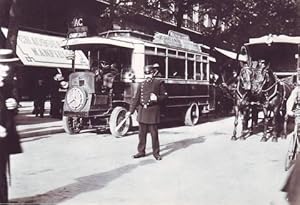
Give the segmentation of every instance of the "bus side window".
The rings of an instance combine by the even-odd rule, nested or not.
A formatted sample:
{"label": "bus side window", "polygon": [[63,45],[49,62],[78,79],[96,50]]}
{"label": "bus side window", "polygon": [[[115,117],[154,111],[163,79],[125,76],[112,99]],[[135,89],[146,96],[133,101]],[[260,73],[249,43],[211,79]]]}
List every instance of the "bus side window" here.
{"label": "bus side window", "polygon": [[188,79],[194,79],[194,61],[190,61],[189,59],[188,64]]}
{"label": "bus side window", "polygon": [[169,62],[168,69],[169,78],[181,79],[185,79],[185,60],[183,59],[168,58]]}
{"label": "bus side window", "polygon": [[159,78],[165,78],[166,74],[165,61],[165,57],[163,56],[150,55],[146,55],[145,58],[145,65],[152,65],[156,63],[160,64],[159,65],[159,68],[158,66],[156,73],[155,71],[155,76]]}
{"label": "bus side window", "polygon": [[207,69],[207,63],[203,63],[203,80],[208,80]]}
{"label": "bus side window", "polygon": [[200,62],[196,62],[196,80],[201,80],[201,63]]}

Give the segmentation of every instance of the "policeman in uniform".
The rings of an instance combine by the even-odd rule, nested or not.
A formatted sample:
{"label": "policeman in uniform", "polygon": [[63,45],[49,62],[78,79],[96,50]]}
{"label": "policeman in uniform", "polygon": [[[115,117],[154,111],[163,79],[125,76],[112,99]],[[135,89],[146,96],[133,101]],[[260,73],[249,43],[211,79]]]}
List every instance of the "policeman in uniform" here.
{"label": "policeman in uniform", "polygon": [[14,57],[11,49],[0,49],[0,204],[4,203],[8,203],[8,197],[7,174],[7,168],[9,160],[9,155],[14,154],[21,153],[22,151],[20,143],[19,136],[17,132],[14,117],[16,113],[17,103],[16,99],[13,92],[13,80],[11,75],[9,75],[11,69],[11,65],[20,59]]}
{"label": "policeman in uniform", "polygon": [[[286,197],[290,205],[299,205],[300,203],[300,159],[299,152],[296,157],[295,165],[292,169],[282,190],[283,191],[287,193]],[[299,123],[299,120],[297,115],[296,117],[295,115],[294,112],[300,109],[300,70],[298,67],[297,72],[297,85],[292,92],[289,97],[286,103],[286,107],[287,115],[291,116],[295,116],[295,122],[295,123]]]}
{"label": "policeman in uniform", "polygon": [[158,134],[158,125],[160,122],[160,106],[163,101],[167,99],[167,93],[163,82],[157,79],[154,79],[154,70],[159,66],[157,63],[151,66],[146,66],[144,71],[145,77],[145,81],[139,84],[128,113],[125,115],[130,116],[134,111],[137,108],[138,115],[137,120],[139,123],[139,134],[138,153],[132,156],[135,158],[145,157],[146,139],[147,133],[150,132],[152,139],[152,143],[153,155],[156,160],[161,160],[160,152],[160,148]]}
{"label": "policeman in uniform", "polygon": [[294,116],[294,109],[300,109],[300,69],[298,69],[297,72],[297,86],[294,88],[289,97],[287,100],[286,105],[286,109],[287,115],[292,116]]}

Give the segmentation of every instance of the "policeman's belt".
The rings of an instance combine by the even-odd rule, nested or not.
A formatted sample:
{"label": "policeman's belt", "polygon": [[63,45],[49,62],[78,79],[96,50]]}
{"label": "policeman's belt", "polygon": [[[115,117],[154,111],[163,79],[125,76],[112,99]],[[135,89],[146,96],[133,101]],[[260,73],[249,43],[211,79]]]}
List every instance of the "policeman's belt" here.
{"label": "policeman's belt", "polygon": [[154,103],[156,104],[150,104],[148,105],[144,104],[146,105],[140,104],[140,106],[142,106],[144,108],[148,108],[159,104]]}

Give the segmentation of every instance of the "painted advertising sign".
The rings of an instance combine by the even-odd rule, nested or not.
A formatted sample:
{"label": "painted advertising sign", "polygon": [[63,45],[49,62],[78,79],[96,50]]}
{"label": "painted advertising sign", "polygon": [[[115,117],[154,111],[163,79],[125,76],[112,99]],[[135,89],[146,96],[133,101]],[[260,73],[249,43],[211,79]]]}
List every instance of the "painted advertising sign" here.
{"label": "painted advertising sign", "polygon": [[[72,60],[68,57],[73,55],[72,51],[63,49],[61,46],[62,43],[65,38],[61,37],[45,35],[26,31],[19,31],[17,41],[17,48],[16,52],[18,56],[24,65],[32,66],[51,67],[58,68],[56,67],[65,68],[72,68]],[[75,51],[75,69],[89,69],[89,62],[85,54],[81,51]],[[2,27],[3,33],[7,34],[7,29],[3,28]]]}

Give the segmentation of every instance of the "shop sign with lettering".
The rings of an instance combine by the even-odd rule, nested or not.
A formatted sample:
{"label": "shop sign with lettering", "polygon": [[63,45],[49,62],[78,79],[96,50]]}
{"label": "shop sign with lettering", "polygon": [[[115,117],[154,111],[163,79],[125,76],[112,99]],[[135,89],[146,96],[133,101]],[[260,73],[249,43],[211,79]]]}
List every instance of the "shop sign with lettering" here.
{"label": "shop sign with lettering", "polygon": [[71,25],[68,29],[68,38],[76,38],[87,37],[88,35],[88,27],[84,25],[84,21],[83,17],[76,17],[72,19]]}
{"label": "shop sign with lettering", "polygon": [[188,35],[175,31],[171,30],[169,30],[168,33],[168,35],[173,37],[183,39],[189,41],[190,41],[190,39]]}
{"label": "shop sign with lettering", "polygon": [[[51,67],[58,68],[56,67],[67,68],[72,68],[72,60],[67,57],[75,55],[75,64],[76,68],[83,69],[89,69],[89,62],[85,55],[82,51],[76,51],[74,54],[73,51],[63,49],[61,46],[62,43],[65,38],[62,37],[52,36],[24,31],[19,31],[17,41],[17,49],[16,51],[18,56],[21,60],[24,65],[32,66]],[[7,34],[7,28],[0,28],[6,36]]]}

